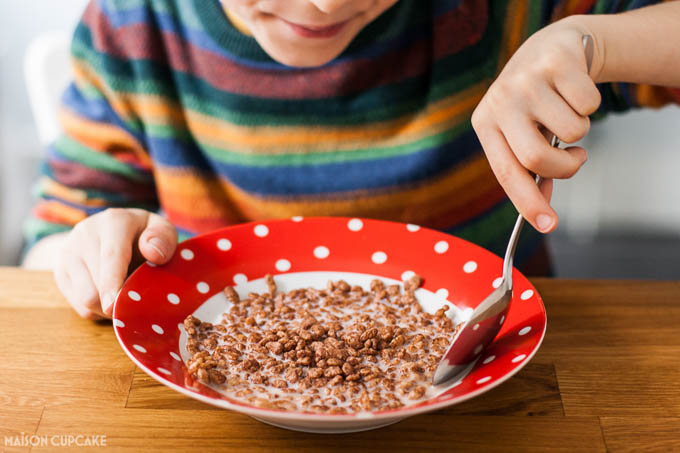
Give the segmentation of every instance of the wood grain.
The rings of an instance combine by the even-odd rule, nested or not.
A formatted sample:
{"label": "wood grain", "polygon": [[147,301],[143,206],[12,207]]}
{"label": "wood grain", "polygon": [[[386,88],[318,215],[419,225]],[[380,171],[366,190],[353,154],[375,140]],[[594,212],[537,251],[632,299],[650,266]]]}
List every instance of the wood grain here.
{"label": "wood grain", "polygon": [[0,308],[26,308],[30,307],[35,308],[39,307],[44,308],[65,307],[67,303],[59,291],[50,272],[42,271],[27,271],[22,269],[11,267],[4,267],[0,266],[0,300]]}
{"label": "wood grain", "polygon": [[61,308],[2,308],[0,319],[0,361],[3,365],[0,369],[0,402],[8,405],[23,406],[64,405],[122,407],[126,402],[135,366],[125,356],[113,335],[110,323],[98,324],[81,319],[70,309],[62,304]]}
{"label": "wood grain", "polygon": [[680,324],[680,284],[673,282],[620,282],[586,281],[579,282],[561,281],[559,286],[538,284],[539,292],[548,302],[549,331],[541,350],[541,357],[550,356],[555,364],[565,415],[630,416],[637,417],[653,415],[680,417],[680,399],[677,395],[680,381],[680,336],[677,331]]}
{"label": "wood grain", "polygon": [[132,373],[135,367],[121,349],[113,333],[111,322],[94,323],[80,318],[69,308],[63,306],[57,309],[33,308],[24,308],[0,309],[2,314],[0,318],[0,356],[1,370],[36,370],[41,367],[53,373],[64,371],[81,371],[85,372],[116,371],[123,373]]}
{"label": "wood grain", "polygon": [[[645,453],[665,453],[680,452],[680,418],[674,417],[601,417],[603,432],[607,438],[607,445],[611,451],[636,453],[644,450]],[[639,448],[644,444],[644,449]]]}
{"label": "wood grain", "polygon": [[[370,432],[342,435],[318,435],[299,433],[271,427],[245,416],[205,405],[164,387],[137,369],[119,348],[109,323],[92,323],[78,318],[59,294],[50,274],[0,267],[0,440],[20,432],[44,435],[107,434],[108,451],[280,451],[284,452],[329,451],[478,451],[615,452],[680,451],[680,364],[680,282],[563,281],[544,279],[534,280],[548,312],[548,330],[541,350],[519,374],[492,391],[454,407],[404,420],[396,425]],[[0,452],[29,450],[9,448],[0,443]]]}
{"label": "wood grain", "polygon": [[478,416],[455,416],[440,412],[411,418],[394,425],[374,431],[344,435],[320,435],[294,432],[266,425],[245,416],[226,411],[202,410],[187,410],[113,409],[104,411],[87,409],[74,413],[68,410],[46,408],[37,433],[48,435],[79,430],[86,434],[107,433],[107,451],[154,451],[158,450],[201,451],[217,448],[223,451],[284,452],[304,452],[319,451],[347,453],[357,451],[393,451],[398,444],[400,451],[449,451],[454,447],[466,451],[502,452],[513,451],[578,452],[606,451],[597,418],[562,417]]}
{"label": "wood grain", "polygon": [[31,447],[13,446],[18,435],[20,437],[18,441],[21,446],[21,436],[34,434],[37,430],[39,422],[45,407],[40,406],[32,407],[16,407],[3,402],[0,406],[0,452],[14,453],[17,452],[28,452]]}
{"label": "wood grain", "polygon": [[34,371],[4,370],[0,371],[0,401],[4,404],[20,407],[40,407],[46,405],[53,407],[59,406],[76,407],[124,407],[132,378],[131,374],[76,372],[70,372],[62,371],[54,374],[48,370],[38,372]]}
{"label": "wood grain", "polygon": [[566,415],[577,415],[620,416],[642,417],[651,415],[680,417],[680,400],[677,395],[680,390],[680,362],[657,364],[652,368],[642,368],[623,357],[616,360],[586,361],[561,362],[556,366],[562,398]]}
{"label": "wood grain", "polygon": [[680,347],[680,337],[677,333],[680,320],[680,283],[660,282],[553,281],[549,280],[536,280],[537,288],[547,305],[548,331],[542,349],[554,358],[579,358],[579,354],[594,347],[628,353],[643,350],[650,347]]}

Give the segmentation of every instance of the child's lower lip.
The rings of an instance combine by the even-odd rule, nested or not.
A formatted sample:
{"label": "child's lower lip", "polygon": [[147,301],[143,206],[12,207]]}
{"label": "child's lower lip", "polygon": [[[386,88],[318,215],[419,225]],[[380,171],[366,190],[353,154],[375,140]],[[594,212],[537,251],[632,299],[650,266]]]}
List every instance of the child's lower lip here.
{"label": "child's lower lip", "polygon": [[305,26],[289,22],[284,19],[282,20],[289,25],[294,32],[303,37],[312,38],[328,38],[337,35],[345,26],[349,21],[349,20],[328,26],[322,27]]}

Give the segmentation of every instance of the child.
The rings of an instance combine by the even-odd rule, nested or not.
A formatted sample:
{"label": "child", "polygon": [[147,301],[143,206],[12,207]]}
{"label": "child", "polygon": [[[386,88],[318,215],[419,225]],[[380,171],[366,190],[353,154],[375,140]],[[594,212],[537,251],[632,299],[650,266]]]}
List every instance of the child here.
{"label": "child", "polygon": [[[642,84],[680,86],[680,2],[670,2],[618,15],[593,15],[587,13],[616,13],[625,5],[643,6],[654,2],[505,0],[224,0],[95,0],[88,6],[72,41],[75,81],[65,94],[61,118],[65,134],[50,148],[39,188],[40,199],[27,228],[28,243],[34,244],[25,265],[53,267],[59,288],[81,316],[92,319],[110,317],[113,299],[129,270],[144,259],[162,264],[172,256],[178,239],[238,222],[298,215],[364,216],[414,223],[446,231],[503,254],[516,213],[505,193],[533,226],[543,234],[556,229],[557,216],[550,206],[551,178],[570,178],[587,158],[583,148],[552,149],[539,130],[540,125],[568,143],[586,135],[590,115],[639,105],[658,106],[680,98],[680,92]],[[516,256],[517,265],[529,273],[545,272],[548,266],[540,234],[527,228]],[[587,73],[582,38],[587,33],[595,42],[592,70]],[[529,171],[548,178],[539,192]],[[641,85],[602,83],[599,92],[594,82],[629,82]]]}

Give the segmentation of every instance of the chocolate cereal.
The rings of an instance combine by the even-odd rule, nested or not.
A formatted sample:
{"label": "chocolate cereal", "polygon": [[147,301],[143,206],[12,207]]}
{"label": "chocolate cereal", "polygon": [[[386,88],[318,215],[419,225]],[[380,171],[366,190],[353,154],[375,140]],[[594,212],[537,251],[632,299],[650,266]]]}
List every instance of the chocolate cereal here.
{"label": "chocolate cereal", "polygon": [[329,281],[325,289],[303,288],[284,293],[278,292],[274,279],[266,275],[268,293],[250,293],[246,299],[240,299],[233,287],[224,288],[225,297],[233,304],[218,324],[205,323],[191,315],[185,319],[184,326],[188,335],[187,348],[192,357],[187,364],[189,373],[198,381],[217,387],[229,396],[259,407],[291,411],[338,414],[395,409],[427,399],[433,373],[439,361],[456,332],[457,328],[446,314],[449,305],[444,305],[433,315],[423,311],[414,293],[423,281],[417,274],[401,285],[386,286],[381,280],[373,280],[368,291],[359,286],[351,286],[345,281]]}

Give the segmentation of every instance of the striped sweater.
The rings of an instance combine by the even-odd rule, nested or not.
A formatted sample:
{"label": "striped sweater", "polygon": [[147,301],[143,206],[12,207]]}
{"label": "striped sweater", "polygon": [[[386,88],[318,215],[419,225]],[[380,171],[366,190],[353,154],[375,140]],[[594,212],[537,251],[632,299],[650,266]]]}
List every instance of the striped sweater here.
{"label": "striped sweater", "polygon": [[[291,216],[362,216],[414,223],[453,233],[502,255],[516,213],[492,174],[470,123],[471,112],[511,55],[529,35],[557,18],[576,13],[610,13],[651,3],[645,0],[402,0],[363,30],[339,57],[322,67],[301,69],[284,66],[271,59],[250,36],[242,34],[230,23],[217,0],[94,0],[89,4],[75,32],[72,47],[74,81],[64,95],[60,116],[64,134],[49,148],[37,189],[38,200],[25,229],[28,245],[51,233],[68,230],[77,222],[108,207],[138,207],[163,213],[177,227],[181,239],[233,223]],[[608,83],[600,87],[604,99],[599,114],[645,105],[655,107],[680,98],[678,92],[658,87]],[[542,249],[540,235],[528,227],[520,242],[515,263],[528,265]]]}

